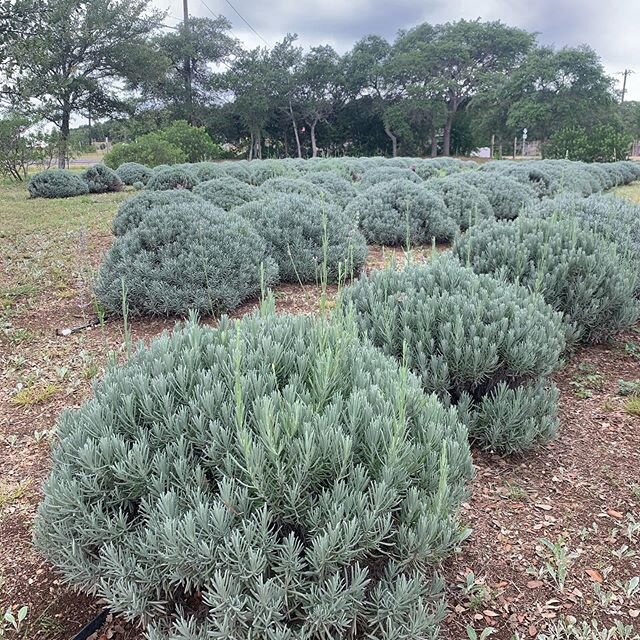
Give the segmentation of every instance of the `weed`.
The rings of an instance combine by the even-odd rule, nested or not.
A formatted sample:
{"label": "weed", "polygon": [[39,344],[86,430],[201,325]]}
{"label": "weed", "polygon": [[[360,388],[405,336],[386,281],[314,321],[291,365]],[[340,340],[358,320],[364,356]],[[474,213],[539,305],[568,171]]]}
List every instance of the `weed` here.
{"label": "weed", "polygon": [[31,480],[26,480],[13,487],[9,487],[8,485],[0,485],[0,511],[2,511],[6,506],[23,497],[27,488],[31,485]]}
{"label": "weed", "polygon": [[526,499],[527,495],[524,489],[516,483],[512,481],[506,481],[505,485],[507,489],[507,496],[510,500],[517,501],[521,501]]}
{"label": "weed", "polygon": [[613,628],[601,627],[599,622],[593,618],[590,622],[585,621],[579,622],[570,616],[567,617],[555,623],[549,628],[537,636],[537,640],[637,640],[638,636],[634,632],[633,627],[625,625],[620,621],[615,620]]}
{"label": "weed", "polygon": [[467,625],[466,630],[467,635],[470,640],[484,640],[495,633],[496,633],[496,629],[492,627],[487,627],[478,635],[477,631],[470,625]]}
{"label": "weed", "polygon": [[604,387],[605,379],[603,375],[598,372],[592,364],[588,363],[584,363],[577,366],[578,372],[570,383],[574,388],[574,392],[578,398],[584,399],[592,397],[594,391],[601,391]]}
{"label": "weed", "polygon": [[575,558],[575,554],[570,554],[563,538],[561,536],[557,542],[553,542],[545,538],[540,538],[539,541],[549,552],[543,568],[543,572],[548,573],[551,577],[560,591],[564,591],[565,582],[568,574],[568,569],[571,561]]}
{"label": "weed", "polygon": [[627,381],[625,380],[618,380],[618,387],[617,391],[618,395],[623,396],[629,396],[640,395],[640,380]]}
{"label": "weed", "polygon": [[626,355],[636,359],[640,359],[640,344],[633,342],[626,342],[625,345],[625,351]]}
{"label": "weed", "polygon": [[485,585],[483,580],[477,578],[473,572],[467,572],[464,577],[464,582],[459,582],[458,585],[463,595],[467,601],[468,607],[472,610],[478,609],[491,598],[491,593],[487,586]]}
{"label": "weed", "polygon": [[631,396],[625,403],[624,408],[625,412],[633,416],[640,416],[640,395]]}
{"label": "weed", "polygon": [[28,614],[28,606],[24,605],[18,609],[14,615],[13,605],[8,607],[4,614],[2,622],[2,627],[0,627],[0,637],[4,637],[6,631],[12,631],[17,634],[21,631],[24,621]]}
{"label": "weed", "polygon": [[18,391],[12,398],[12,402],[20,406],[29,406],[42,403],[48,400],[58,392],[58,387],[53,384],[49,384],[44,387],[39,387],[31,386],[25,387]]}

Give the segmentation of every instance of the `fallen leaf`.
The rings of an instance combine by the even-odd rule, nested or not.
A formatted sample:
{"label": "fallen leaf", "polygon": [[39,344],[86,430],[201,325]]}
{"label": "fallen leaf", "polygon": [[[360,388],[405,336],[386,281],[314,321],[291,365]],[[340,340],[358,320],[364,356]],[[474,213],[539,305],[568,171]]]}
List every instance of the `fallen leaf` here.
{"label": "fallen leaf", "polygon": [[547,504],[537,503],[536,502],[534,506],[538,508],[543,510],[548,511],[552,509],[552,506]]}
{"label": "fallen leaf", "polygon": [[619,519],[623,519],[624,515],[620,512],[612,509],[609,509],[607,512],[608,515],[615,518]]}
{"label": "fallen leaf", "polygon": [[497,617],[500,615],[496,612],[491,610],[484,610],[483,612],[485,616],[492,617]]}
{"label": "fallen leaf", "polygon": [[603,583],[603,578],[601,574],[598,570],[594,569],[587,569],[586,572],[587,574],[594,582]]}
{"label": "fallen leaf", "polygon": [[535,589],[540,587],[544,584],[542,581],[538,580],[532,580],[528,582],[527,583],[527,587],[530,589]]}
{"label": "fallen leaf", "polygon": [[636,610],[630,610],[629,612],[629,616],[632,618],[638,618],[636,617],[640,616],[640,610],[638,609],[634,609]]}
{"label": "fallen leaf", "polygon": [[532,624],[528,628],[528,633],[530,637],[535,637],[538,633],[538,631],[536,626]]}

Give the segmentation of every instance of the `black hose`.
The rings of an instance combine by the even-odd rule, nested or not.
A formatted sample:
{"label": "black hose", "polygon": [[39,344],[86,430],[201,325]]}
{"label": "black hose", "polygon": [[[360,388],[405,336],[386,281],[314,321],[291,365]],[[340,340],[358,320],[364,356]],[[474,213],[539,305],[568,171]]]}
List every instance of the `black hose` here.
{"label": "black hose", "polygon": [[105,622],[109,614],[109,610],[105,608],[77,634],[70,640],[87,640],[87,638],[101,628]]}

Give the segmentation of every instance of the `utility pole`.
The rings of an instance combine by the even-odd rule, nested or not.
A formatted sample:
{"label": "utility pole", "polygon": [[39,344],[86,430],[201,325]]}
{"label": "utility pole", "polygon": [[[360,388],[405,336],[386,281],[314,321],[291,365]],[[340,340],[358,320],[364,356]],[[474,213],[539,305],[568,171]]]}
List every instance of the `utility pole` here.
{"label": "utility pole", "polygon": [[626,91],[627,81],[628,75],[633,74],[633,70],[627,69],[626,69],[622,72],[620,72],[620,75],[623,75],[623,84],[621,96],[621,103],[625,103],[624,102]]}
{"label": "utility pole", "polygon": [[183,24],[185,39],[186,54],[184,62],[185,87],[186,95],[186,100],[188,111],[187,119],[191,124],[192,118],[192,104],[193,100],[192,91],[192,71],[190,53],[190,48],[191,44],[190,39],[189,11],[188,6],[188,0],[183,0]]}

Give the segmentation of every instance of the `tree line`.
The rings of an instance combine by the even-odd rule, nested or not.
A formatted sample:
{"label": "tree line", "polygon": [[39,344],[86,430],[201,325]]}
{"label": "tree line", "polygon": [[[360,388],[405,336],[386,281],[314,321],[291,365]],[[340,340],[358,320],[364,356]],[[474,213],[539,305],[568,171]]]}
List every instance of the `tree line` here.
{"label": "tree line", "polygon": [[58,132],[58,165],[63,166],[68,155],[74,118],[89,118],[93,123],[87,137],[108,137],[113,141],[130,140],[180,120],[205,128],[215,142],[226,143],[251,158],[356,154],[450,155],[490,144],[507,145],[527,127],[529,138],[545,141],[570,127],[592,128],[605,125],[635,136],[640,127],[639,103],[620,104],[613,79],[606,74],[598,54],[587,45],[556,49],[538,44],[535,34],[500,23],[462,20],[436,25],[425,23],[399,32],[393,42],[377,35],[366,35],[341,55],[327,44],[304,50],[293,33],[271,46],[245,50],[231,34],[231,23],[225,17],[191,18],[187,27],[169,28],[149,0],[0,0],[0,102],[14,116],[51,122]]}

